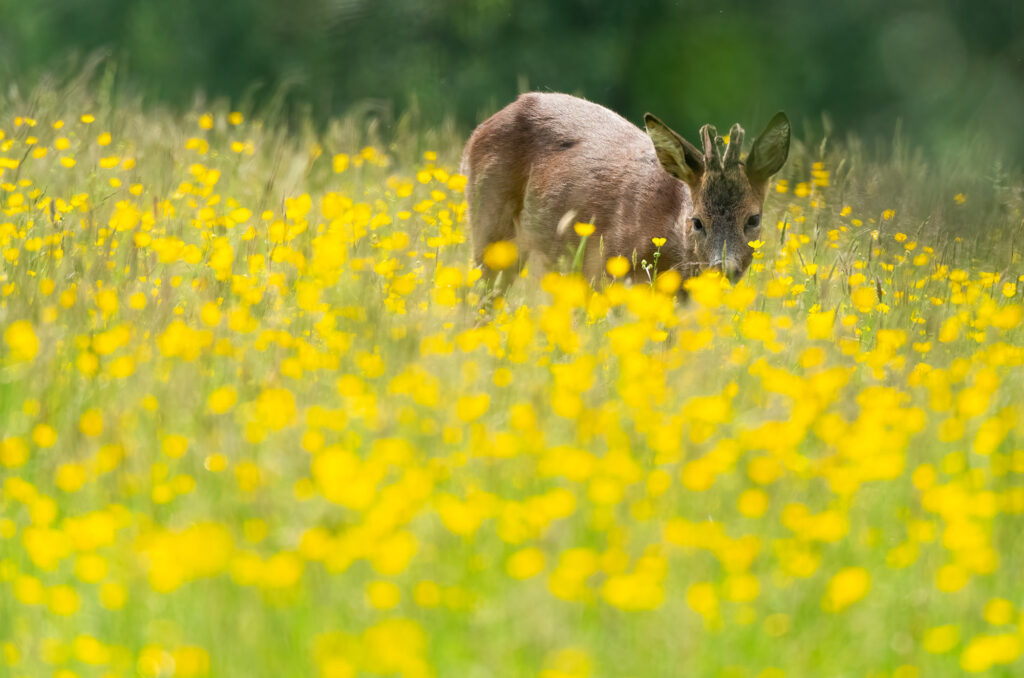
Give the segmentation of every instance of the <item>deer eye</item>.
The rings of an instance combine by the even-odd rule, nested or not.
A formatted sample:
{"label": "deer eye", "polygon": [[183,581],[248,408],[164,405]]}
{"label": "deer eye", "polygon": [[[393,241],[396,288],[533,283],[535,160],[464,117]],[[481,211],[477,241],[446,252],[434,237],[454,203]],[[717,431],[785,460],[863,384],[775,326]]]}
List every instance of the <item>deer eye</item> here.
{"label": "deer eye", "polygon": [[759,227],[761,222],[761,214],[757,214],[749,217],[746,223],[746,228],[753,229]]}
{"label": "deer eye", "polygon": [[704,227],[703,223],[701,219],[697,217],[692,217],[692,224],[695,231],[700,232],[704,232]]}

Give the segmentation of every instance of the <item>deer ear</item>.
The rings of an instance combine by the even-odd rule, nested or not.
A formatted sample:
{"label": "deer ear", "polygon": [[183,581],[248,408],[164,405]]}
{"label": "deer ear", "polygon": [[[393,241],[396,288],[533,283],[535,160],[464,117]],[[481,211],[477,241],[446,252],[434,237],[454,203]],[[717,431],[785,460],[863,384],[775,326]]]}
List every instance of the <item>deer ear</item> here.
{"label": "deer ear", "polygon": [[766,128],[755,141],[746,160],[746,172],[752,184],[763,184],[782,167],[788,156],[790,141],[790,124],[786,114],[780,111],[771,119]]}
{"label": "deer ear", "polygon": [[646,130],[652,141],[659,161],[665,170],[677,178],[688,184],[695,184],[703,173],[705,168],[703,156],[699,150],[662,122],[654,115],[646,113],[644,117]]}

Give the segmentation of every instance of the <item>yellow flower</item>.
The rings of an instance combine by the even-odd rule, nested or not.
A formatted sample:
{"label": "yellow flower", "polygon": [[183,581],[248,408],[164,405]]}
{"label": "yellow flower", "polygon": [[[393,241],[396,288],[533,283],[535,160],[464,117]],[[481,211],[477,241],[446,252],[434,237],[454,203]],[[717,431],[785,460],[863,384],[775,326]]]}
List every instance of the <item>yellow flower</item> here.
{"label": "yellow flower", "polygon": [[962,322],[958,316],[954,315],[946,319],[940,327],[938,339],[943,343],[951,343],[955,341],[959,338],[962,326]]}
{"label": "yellow flower", "polygon": [[215,302],[207,302],[202,307],[200,311],[200,318],[205,325],[209,327],[216,327],[221,323],[222,315],[220,309]]}
{"label": "yellow flower", "polygon": [[60,464],[55,475],[55,483],[59,489],[65,492],[72,493],[78,491],[85,483],[87,479],[87,473],[84,467],[78,463],[70,462],[68,463]]}
{"label": "yellow flower", "polygon": [[515,242],[511,241],[498,241],[488,245],[484,250],[483,259],[485,265],[492,270],[503,270],[515,264],[518,259],[518,251]]}
{"label": "yellow flower", "polygon": [[218,453],[208,455],[204,460],[204,468],[211,472],[220,472],[227,468],[228,462],[226,457],[222,454]]}
{"label": "yellow flower", "polygon": [[113,228],[118,231],[126,231],[134,228],[141,222],[142,213],[134,203],[126,200],[122,200],[117,202],[108,223]]}
{"label": "yellow flower", "polygon": [[555,652],[545,660],[545,669],[540,672],[539,678],[586,678],[592,675],[593,669],[593,661],[584,649],[569,647]]}
{"label": "yellow flower", "polygon": [[304,562],[294,553],[286,551],[274,554],[264,563],[261,581],[262,588],[273,589],[283,589],[295,586],[301,579],[304,569]]}
{"label": "yellow flower", "polygon": [[78,556],[75,561],[74,571],[77,578],[82,581],[88,583],[97,583],[103,580],[109,571],[107,560],[103,556],[93,553],[86,553]]}
{"label": "yellow flower", "polygon": [[991,635],[979,635],[972,638],[963,651],[960,658],[960,667],[970,673],[979,673],[987,670],[995,665],[1004,665],[1011,664],[1021,656],[1024,646],[1018,634],[1016,632]]}
{"label": "yellow flower", "polygon": [[222,414],[233,408],[237,401],[238,396],[237,389],[233,386],[227,385],[212,391],[207,400],[207,407],[208,411],[214,414]]}
{"label": "yellow flower", "polygon": [[754,575],[748,574],[733,574],[726,579],[724,585],[724,597],[729,600],[735,602],[750,602],[756,599],[760,593],[760,582]]}
{"label": "yellow flower", "polygon": [[48,448],[53,446],[57,440],[57,433],[55,429],[48,424],[43,423],[35,426],[32,434],[32,438],[36,445],[41,448]]}
{"label": "yellow flower", "polygon": [[696,612],[709,621],[716,619],[719,613],[719,604],[717,595],[712,584],[707,582],[698,582],[693,584],[687,589],[686,596],[686,601],[689,607]]}
{"label": "yellow flower", "polygon": [[93,636],[83,634],[76,636],[72,644],[76,658],[83,663],[93,666],[99,666],[109,662],[111,655],[110,649]]}
{"label": "yellow flower", "polygon": [[176,459],[181,458],[187,452],[189,445],[188,439],[184,436],[177,434],[171,434],[165,436],[162,441],[161,448],[163,454],[171,458]]}
{"label": "yellow flower", "polygon": [[350,160],[348,154],[340,153],[333,156],[332,161],[332,168],[335,173],[343,173],[349,166]]}
{"label": "yellow flower", "polygon": [[506,571],[511,578],[521,580],[530,578],[539,574],[543,571],[545,563],[545,555],[540,549],[533,547],[518,550],[510,556],[506,563]]}
{"label": "yellow flower", "polygon": [[274,431],[281,430],[294,423],[297,410],[294,396],[291,391],[286,388],[270,388],[261,392],[256,402],[256,409],[260,424]]}
{"label": "yellow flower", "polygon": [[822,600],[822,607],[825,611],[835,613],[841,612],[854,603],[864,598],[871,588],[871,579],[867,570],[861,567],[848,567],[842,569],[833,576],[828,584],[826,592]]}
{"label": "yellow flower", "polygon": [[199,119],[199,127],[205,130],[209,130],[213,128],[214,124],[214,119],[212,115],[208,113],[202,114]]}
{"label": "yellow flower", "polygon": [[995,625],[1005,625],[1013,622],[1015,615],[1015,608],[1012,602],[1003,598],[992,598],[986,605],[984,609],[983,616],[988,623]]}
{"label": "yellow flower", "polygon": [[1022,319],[1024,319],[1024,307],[1018,304],[1010,304],[1001,308],[991,316],[991,323],[993,327],[1004,330],[1014,329],[1021,324]]}
{"label": "yellow flower", "polygon": [[723,277],[716,272],[710,271],[684,281],[684,288],[688,291],[695,302],[707,308],[716,308],[723,303],[723,295],[725,283]]}
{"label": "yellow flower", "polygon": [[374,500],[383,469],[378,466],[365,466],[354,453],[337,445],[333,445],[326,448],[314,457],[311,466],[313,479],[319,492],[330,501],[346,507],[358,510],[364,509]]}
{"label": "yellow flower", "polygon": [[390,581],[376,580],[367,584],[366,591],[366,598],[371,607],[380,610],[387,610],[395,608],[401,600],[401,592],[397,585]]}
{"label": "yellow flower", "polygon": [[485,414],[489,408],[490,404],[490,396],[485,393],[469,396],[463,396],[458,399],[456,403],[456,413],[459,419],[467,423],[474,421]]}
{"label": "yellow flower", "polygon": [[20,320],[11,323],[4,332],[4,341],[11,351],[11,358],[17,362],[25,362],[32,361],[39,352],[39,341],[30,323],[24,320]]}
{"label": "yellow flower", "polygon": [[446,185],[451,190],[457,192],[463,192],[469,178],[464,175],[458,174],[454,174],[449,179]]}
{"label": "yellow flower", "polygon": [[869,286],[862,286],[854,289],[851,293],[851,300],[856,309],[862,313],[871,311],[877,302],[877,297],[876,290]]}
{"label": "yellow flower", "polygon": [[183,646],[178,648],[172,653],[174,675],[184,678],[195,678],[201,676],[206,676],[209,672],[210,660],[208,652],[203,648],[196,646]]}
{"label": "yellow flower", "polygon": [[595,226],[593,223],[581,222],[576,222],[574,226],[574,230],[577,235],[581,237],[587,237],[593,234],[595,230]]}
{"label": "yellow flower", "polygon": [[606,263],[606,270],[611,277],[616,278],[625,276],[630,271],[631,267],[629,259],[623,256],[615,256],[608,259]]}
{"label": "yellow flower", "polygon": [[927,629],[923,635],[922,646],[927,652],[935,654],[941,654],[951,651],[959,643],[960,635],[959,628],[954,625],[945,625]]}
{"label": "yellow flower", "polygon": [[5,437],[0,440],[0,465],[9,468],[16,468],[25,464],[29,457],[29,448],[21,438],[17,437]]}
{"label": "yellow flower", "polygon": [[104,426],[104,421],[101,413],[97,408],[92,408],[83,413],[79,420],[79,429],[86,437],[94,437],[98,436],[102,433]]}
{"label": "yellow flower", "polygon": [[80,599],[77,592],[70,586],[62,585],[58,585],[49,590],[48,595],[47,606],[51,613],[60,616],[69,616],[78,611],[80,604]]}
{"label": "yellow flower", "polygon": [[678,271],[670,269],[659,273],[655,281],[655,289],[659,292],[666,295],[672,295],[678,290],[682,283],[682,276]]}
{"label": "yellow flower", "polygon": [[440,605],[442,593],[440,588],[435,582],[428,580],[423,580],[416,585],[413,596],[415,601],[418,606],[426,608],[433,608]]}
{"label": "yellow flower", "polygon": [[371,564],[375,572],[384,575],[392,576],[400,574],[406,570],[419,549],[418,539],[410,531],[399,531],[388,537],[382,538],[377,545],[371,559]]}
{"label": "yellow flower", "polygon": [[835,309],[822,312],[812,312],[808,315],[806,323],[808,338],[813,339],[829,339],[832,337],[835,315]]}
{"label": "yellow flower", "polygon": [[650,240],[658,249],[665,245],[667,239],[663,237],[655,237]]}
{"label": "yellow flower", "polygon": [[117,291],[109,288],[105,288],[96,294],[96,305],[104,315],[110,315],[117,312],[119,305]]}
{"label": "yellow flower", "polygon": [[13,591],[15,599],[25,605],[38,605],[43,604],[46,593],[41,581],[38,579],[29,575],[19,575],[13,582]]}
{"label": "yellow flower", "polygon": [[659,577],[653,572],[636,572],[630,573],[616,574],[608,577],[601,587],[601,596],[609,604],[620,609],[633,611],[644,610],[654,610],[660,607],[664,602],[665,592]]}
{"label": "yellow flower", "polygon": [[514,376],[512,371],[510,369],[502,367],[495,370],[492,379],[493,383],[500,388],[504,388],[510,385],[513,381]]}
{"label": "yellow flower", "polygon": [[737,501],[737,507],[742,515],[752,518],[758,518],[765,514],[769,506],[770,500],[767,493],[759,489],[748,489],[741,493]]}

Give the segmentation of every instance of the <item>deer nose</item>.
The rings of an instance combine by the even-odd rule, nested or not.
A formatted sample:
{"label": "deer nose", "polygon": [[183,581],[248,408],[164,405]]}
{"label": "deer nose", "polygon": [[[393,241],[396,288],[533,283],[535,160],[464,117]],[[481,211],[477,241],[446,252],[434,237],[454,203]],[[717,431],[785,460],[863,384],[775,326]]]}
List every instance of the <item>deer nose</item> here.
{"label": "deer nose", "polygon": [[730,282],[734,284],[743,276],[743,269],[735,262],[730,260],[726,262],[723,272]]}
{"label": "deer nose", "polygon": [[732,283],[736,282],[743,276],[743,269],[739,262],[728,256],[724,258],[719,255],[711,257],[710,265],[711,269],[721,272]]}

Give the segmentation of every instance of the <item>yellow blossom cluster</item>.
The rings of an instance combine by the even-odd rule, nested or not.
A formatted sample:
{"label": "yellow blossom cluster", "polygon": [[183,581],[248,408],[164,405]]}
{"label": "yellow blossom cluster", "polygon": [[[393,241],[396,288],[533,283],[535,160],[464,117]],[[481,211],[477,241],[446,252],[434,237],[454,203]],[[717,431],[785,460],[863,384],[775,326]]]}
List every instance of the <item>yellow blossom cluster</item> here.
{"label": "yellow blossom cluster", "polygon": [[[190,114],[49,112],[30,117],[0,105],[0,673],[15,676],[437,676],[502,675],[557,677],[719,675],[771,678],[816,675],[925,676],[1024,670],[1024,620],[1017,540],[1024,514],[1024,308],[1015,269],[970,257],[962,242],[929,235],[894,207],[863,213],[824,158],[799,157],[773,185],[750,273],[734,286],[713,273],[686,280],[665,270],[646,285],[625,282],[629,260],[612,257],[598,286],[566,272],[524,272],[505,298],[491,301],[470,255],[464,177],[454,171],[457,139],[412,158],[408,145],[361,142],[345,126],[291,135],[252,116],[221,109]],[[483,252],[488,266],[506,270],[519,262],[516,244],[502,241]],[[596,248],[593,223],[574,226]],[[969,208],[959,191],[943,209]]]}

